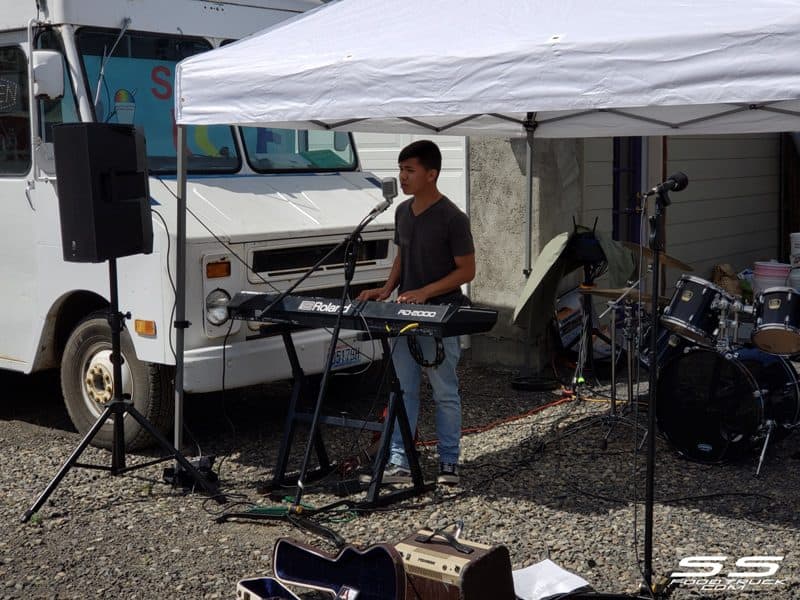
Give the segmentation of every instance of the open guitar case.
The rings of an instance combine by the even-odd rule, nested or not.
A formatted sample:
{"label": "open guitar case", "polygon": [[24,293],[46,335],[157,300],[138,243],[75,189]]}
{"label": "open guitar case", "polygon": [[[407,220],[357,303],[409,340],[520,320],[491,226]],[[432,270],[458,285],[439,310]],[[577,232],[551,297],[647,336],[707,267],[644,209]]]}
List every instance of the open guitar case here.
{"label": "open guitar case", "polygon": [[405,575],[402,558],[392,545],[376,544],[362,550],[347,545],[336,555],[326,553],[316,548],[289,538],[278,538],[273,551],[273,570],[276,578],[266,577],[241,580],[237,587],[237,600],[300,600],[297,596],[284,586],[289,585],[326,592],[337,600],[405,600]]}
{"label": "open guitar case", "polygon": [[273,553],[273,568],[276,578],[283,584],[289,584],[329,593],[338,600],[405,600],[405,577],[401,555],[389,544],[375,544],[363,550],[347,545],[335,557],[316,548],[288,538],[279,538],[275,545]]}

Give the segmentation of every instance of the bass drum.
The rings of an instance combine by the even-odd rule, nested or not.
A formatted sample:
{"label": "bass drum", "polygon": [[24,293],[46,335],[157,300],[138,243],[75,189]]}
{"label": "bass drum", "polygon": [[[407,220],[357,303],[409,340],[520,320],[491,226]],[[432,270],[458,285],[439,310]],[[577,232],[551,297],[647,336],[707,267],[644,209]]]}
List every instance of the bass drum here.
{"label": "bass drum", "polygon": [[799,421],[800,407],[797,373],[789,362],[781,357],[768,354],[756,348],[745,348],[723,354],[714,350],[703,348],[693,348],[672,359],[660,369],[657,391],[657,420],[659,428],[674,448],[685,457],[701,462],[714,463],[737,458],[750,449],[752,440],[756,435],[764,433],[767,420],[773,420],[777,426],[773,435],[779,437]]}

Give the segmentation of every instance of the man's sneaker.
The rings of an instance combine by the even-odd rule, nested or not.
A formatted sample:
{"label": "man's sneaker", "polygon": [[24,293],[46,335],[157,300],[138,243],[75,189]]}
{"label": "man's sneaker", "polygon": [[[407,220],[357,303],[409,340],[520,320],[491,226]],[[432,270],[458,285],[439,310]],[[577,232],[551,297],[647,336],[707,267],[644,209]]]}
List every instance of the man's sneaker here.
{"label": "man's sneaker", "polygon": [[[412,478],[409,470],[394,464],[388,464],[385,468],[381,483],[388,484],[399,484],[412,483]],[[361,484],[370,484],[372,481],[372,471],[366,471],[359,474],[358,478]]]}
{"label": "man's sneaker", "polygon": [[457,485],[459,481],[458,465],[454,463],[440,463],[439,472],[437,479],[437,484]]}

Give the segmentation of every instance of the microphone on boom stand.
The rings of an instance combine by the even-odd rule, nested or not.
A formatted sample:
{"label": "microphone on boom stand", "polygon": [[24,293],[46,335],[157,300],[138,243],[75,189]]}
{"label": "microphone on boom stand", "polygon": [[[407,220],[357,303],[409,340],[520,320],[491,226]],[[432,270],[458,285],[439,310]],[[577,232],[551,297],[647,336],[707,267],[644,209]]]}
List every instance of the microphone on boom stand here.
{"label": "microphone on boom stand", "polygon": [[648,392],[649,396],[648,409],[648,427],[646,473],[644,552],[643,579],[651,596],[656,591],[652,582],[653,571],[652,566],[654,510],[655,452],[656,454],[655,440],[657,397],[656,391],[658,374],[657,354],[658,322],[658,292],[660,284],[660,266],[659,261],[663,250],[662,229],[662,218],[665,214],[666,208],[671,202],[668,195],[668,191],[681,191],[688,186],[688,178],[683,172],[677,172],[650,190],[645,196],[655,195],[655,212],[650,218],[650,247],[653,255],[652,272],[652,304],[651,309],[654,321],[649,340],[651,359],[648,371]]}
{"label": "microphone on boom stand", "polygon": [[[285,520],[296,526],[326,538],[339,547],[344,545],[344,539],[332,530],[313,519],[315,515],[343,507],[353,507],[352,501],[341,501],[312,510],[301,504],[306,482],[323,477],[330,472],[332,466],[319,433],[320,424],[324,423],[346,427],[363,429],[369,422],[346,419],[332,421],[321,414],[333,365],[334,356],[342,327],[342,320],[358,258],[362,232],[373,220],[390,207],[397,192],[396,178],[384,178],[381,182],[381,189],[384,200],[376,205],[341,242],[320,260],[287,290],[270,303],[265,312],[282,299],[319,267],[333,253],[344,250],[344,282],[323,370],[312,413],[302,413],[303,420],[309,423],[308,437],[299,471],[294,485],[296,489],[290,506],[273,508],[263,511],[223,514],[217,521],[232,518],[247,518]],[[270,492],[289,483],[285,471],[293,435],[293,427],[300,414],[295,411],[295,404],[302,391],[304,374],[299,364],[290,334],[286,332],[284,339],[295,376],[295,389]],[[422,473],[415,455],[410,460],[414,487],[397,491],[378,497],[379,477],[371,482],[364,506],[376,506],[422,493],[429,490],[424,484]],[[397,418],[408,454],[415,452],[413,440],[402,400],[402,390],[394,379],[393,392],[397,399],[390,403],[386,423],[392,424]],[[373,471],[382,473],[388,458],[388,429],[383,424],[382,449]],[[381,337],[381,343],[385,359],[392,355],[386,337]],[[310,466],[314,450],[320,463],[313,471]]]}
{"label": "microphone on boom stand", "polygon": [[645,194],[645,198],[655,194],[662,194],[665,192],[672,191],[676,192],[684,190],[688,185],[688,178],[683,172],[676,172],[663,182],[655,186]]}

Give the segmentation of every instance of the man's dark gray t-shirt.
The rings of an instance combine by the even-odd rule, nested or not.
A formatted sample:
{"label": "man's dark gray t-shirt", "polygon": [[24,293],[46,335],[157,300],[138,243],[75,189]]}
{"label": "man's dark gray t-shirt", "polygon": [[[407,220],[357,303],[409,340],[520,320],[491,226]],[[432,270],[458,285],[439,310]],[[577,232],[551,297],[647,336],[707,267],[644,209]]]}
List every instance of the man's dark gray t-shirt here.
{"label": "man's dark gray t-shirt", "polygon": [[[395,242],[398,246],[401,260],[401,272],[399,292],[417,289],[443,278],[457,268],[453,257],[464,256],[474,253],[474,245],[468,216],[446,197],[442,196],[439,200],[418,215],[414,215],[412,208],[413,197],[398,204],[395,215]],[[459,289],[428,300],[429,303],[463,303],[464,298]]]}

